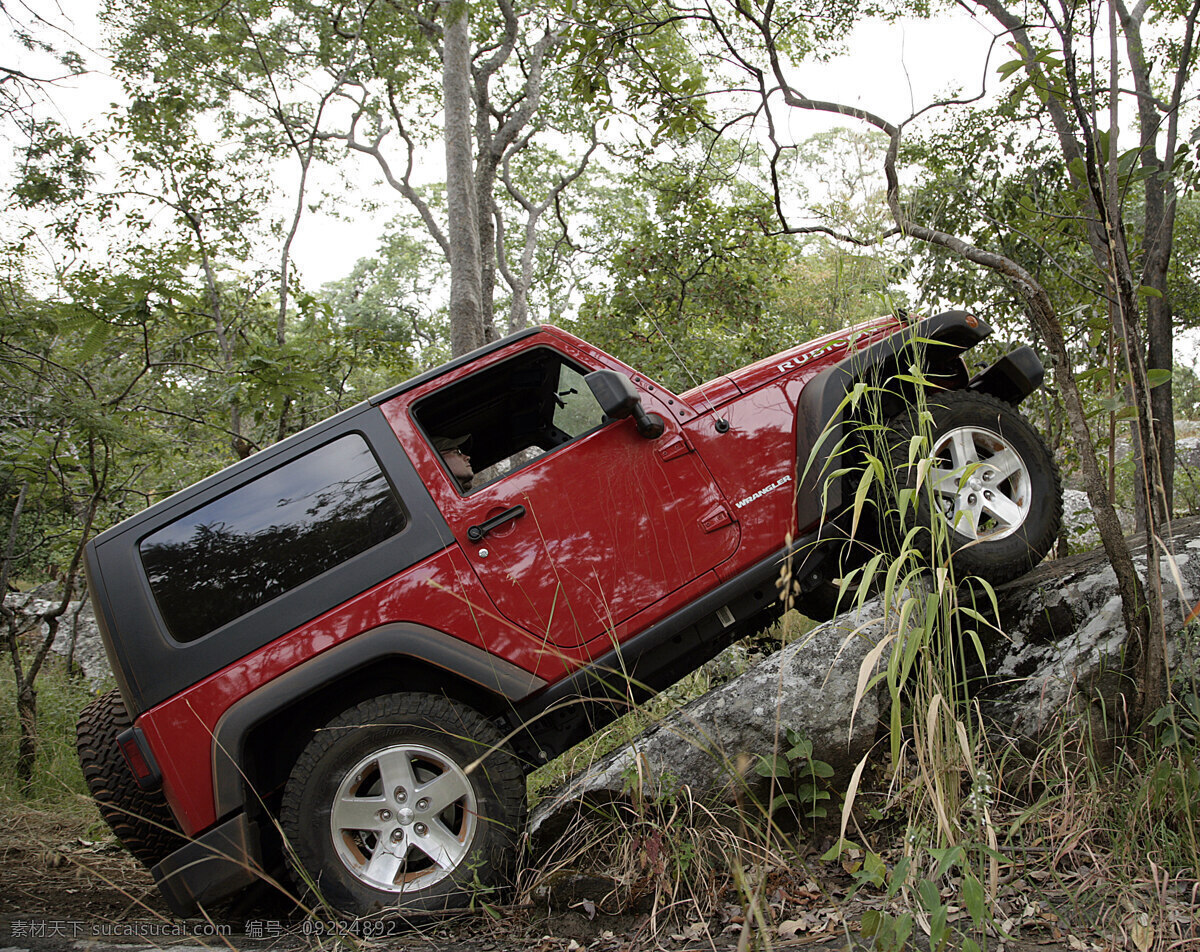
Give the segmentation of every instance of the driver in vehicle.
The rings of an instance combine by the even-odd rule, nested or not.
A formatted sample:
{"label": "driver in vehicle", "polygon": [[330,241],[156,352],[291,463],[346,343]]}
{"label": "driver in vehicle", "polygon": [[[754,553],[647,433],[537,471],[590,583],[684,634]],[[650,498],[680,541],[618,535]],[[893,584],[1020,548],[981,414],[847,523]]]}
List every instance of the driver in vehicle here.
{"label": "driver in vehicle", "polygon": [[460,437],[435,437],[432,442],[434,447],[442,456],[452,476],[456,479],[462,492],[470,490],[475,474],[471,466],[470,457],[461,447],[470,439],[470,434]]}

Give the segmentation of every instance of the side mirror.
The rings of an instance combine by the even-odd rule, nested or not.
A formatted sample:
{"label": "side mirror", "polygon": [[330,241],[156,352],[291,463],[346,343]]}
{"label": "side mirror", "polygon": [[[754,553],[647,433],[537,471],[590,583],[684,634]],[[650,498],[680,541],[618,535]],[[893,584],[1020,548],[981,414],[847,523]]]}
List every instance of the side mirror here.
{"label": "side mirror", "polygon": [[665,429],[665,423],[660,415],[645,412],[638,394],[631,381],[626,375],[610,370],[600,370],[587,374],[584,378],[605,415],[613,419],[621,419],[632,415],[640,435],[649,439],[656,439],[662,435]]}

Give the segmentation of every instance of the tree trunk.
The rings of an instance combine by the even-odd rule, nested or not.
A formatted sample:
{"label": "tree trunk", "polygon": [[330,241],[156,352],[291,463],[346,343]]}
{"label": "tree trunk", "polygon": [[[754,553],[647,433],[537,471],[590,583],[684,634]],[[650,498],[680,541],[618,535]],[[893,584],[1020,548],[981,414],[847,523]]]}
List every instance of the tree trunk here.
{"label": "tree trunk", "polygon": [[476,197],[479,228],[481,303],[480,323],[483,339],[491,342],[499,337],[495,326],[494,299],[496,280],[496,248],[497,234],[493,211],[493,195],[495,187],[495,159],[490,155],[481,157],[476,188]]}
{"label": "tree trunk", "polygon": [[[1174,493],[1174,471],[1176,463],[1173,399],[1173,387],[1167,383],[1154,388],[1151,392],[1151,406],[1157,431],[1162,490],[1168,516],[1173,513]],[[1173,318],[1168,298],[1152,298],[1148,301],[1147,314],[1147,334],[1148,366],[1150,370],[1160,369],[1169,371],[1173,369]],[[1166,277],[1165,268],[1161,281],[1165,289]]]}
{"label": "tree trunk", "polygon": [[450,250],[450,331],[452,356],[460,356],[483,344],[481,257],[479,238],[479,212],[474,177],[472,123],[470,20],[468,4],[463,0],[455,0],[445,10],[443,77],[447,179],[448,235]]}
{"label": "tree trunk", "polygon": [[[1139,131],[1139,162],[1146,172],[1143,228],[1145,245],[1141,283],[1152,292],[1145,307],[1148,369],[1173,370],[1172,308],[1168,294],[1167,277],[1173,250],[1177,194],[1175,163],[1181,97],[1191,73],[1197,18],[1200,14],[1200,0],[1193,0],[1184,20],[1170,98],[1160,104],[1152,83],[1152,62],[1146,59],[1140,28],[1148,9],[1140,3],[1131,11],[1122,0],[1112,0],[1121,22],[1130,75],[1135,89]],[[1160,385],[1151,392],[1151,403],[1159,438],[1159,464],[1167,517],[1173,512],[1175,451],[1172,386]],[[1161,150],[1158,145],[1160,132],[1164,135]]]}
{"label": "tree trunk", "polygon": [[17,694],[17,709],[19,725],[19,738],[15,772],[22,794],[26,796],[31,796],[37,751],[37,692],[32,684],[21,684]]}

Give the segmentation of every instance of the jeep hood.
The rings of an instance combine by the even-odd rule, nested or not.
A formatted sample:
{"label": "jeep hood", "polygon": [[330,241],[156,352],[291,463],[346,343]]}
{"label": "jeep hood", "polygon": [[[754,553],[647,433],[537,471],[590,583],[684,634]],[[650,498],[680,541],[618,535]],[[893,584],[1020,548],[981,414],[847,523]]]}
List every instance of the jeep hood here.
{"label": "jeep hood", "polygon": [[792,347],[721,377],[716,378],[685,393],[680,396],[701,410],[714,409],[742,394],[766,385],[779,378],[794,373],[807,365],[840,360],[853,347],[877,337],[884,332],[889,333],[902,327],[903,323],[895,316],[885,316],[854,325]]}

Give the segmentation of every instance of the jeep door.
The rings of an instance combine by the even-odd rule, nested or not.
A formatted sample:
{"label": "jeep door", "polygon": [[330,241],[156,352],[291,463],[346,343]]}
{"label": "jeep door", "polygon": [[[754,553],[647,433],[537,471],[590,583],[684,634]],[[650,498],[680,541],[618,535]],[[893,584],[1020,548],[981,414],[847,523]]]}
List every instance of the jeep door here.
{"label": "jeep door", "polygon": [[[387,404],[384,409],[422,471],[450,529],[500,613],[531,634],[531,647],[539,657],[561,647],[576,658],[582,645],[591,656],[623,637],[622,624],[700,579],[735,552],[739,528],[716,485],[663,403],[642,389],[644,406],[666,418],[666,432],[655,441],[639,436],[632,419],[606,421],[582,377],[591,369],[535,335],[527,344],[504,351],[485,366],[424,389],[405,402],[409,412]],[[432,443],[461,442],[478,475],[469,489],[461,489]]]}

